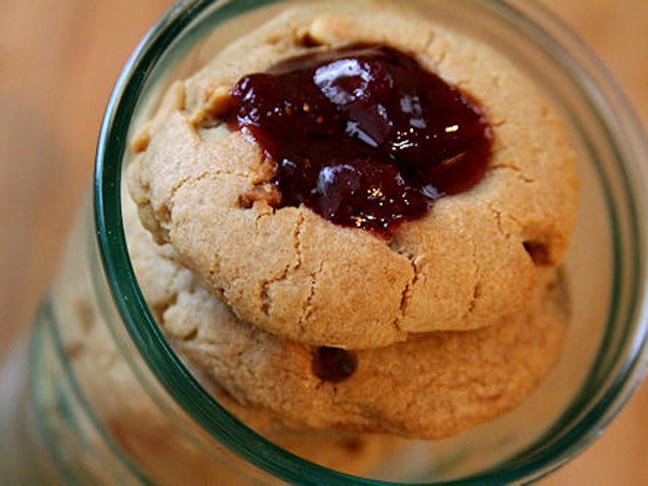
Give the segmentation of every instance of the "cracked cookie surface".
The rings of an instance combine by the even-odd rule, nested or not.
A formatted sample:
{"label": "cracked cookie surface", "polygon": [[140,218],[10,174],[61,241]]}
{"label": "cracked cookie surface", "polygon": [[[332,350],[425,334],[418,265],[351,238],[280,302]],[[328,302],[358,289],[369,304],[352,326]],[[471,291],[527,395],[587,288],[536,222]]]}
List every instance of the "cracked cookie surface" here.
{"label": "cracked cookie surface", "polygon": [[[181,262],[195,272],[210,292],[219,297],[241,319],[275,335],[311,345],[358,349],[373,348],[407,340],[410,334],[441,330],[469,330],[493,324],[502,315],[520,312],[533,295],[539,266],[555,266],[560,262],[574,224],[577,200],[577,178],[565,128],[553,108],[509,61],[488,46],[434,24],[388,3],[363,2],[315,3],[288,12],[224,50],[194,76],[172,86],[157,116],[143,129],[134,146],[142,152],[130,167],[130,191],[139,207],[142,221],[160,243],[170,243]],[[242,75],[265,70],[279,60],[314,49],[323,49],[356,42],[384,43],[415,55],[420,64],[473,96],[486,109],[494,130],[493,154],[485,178],[470,191],[438,200],[424,218],[403,224],[389,239],[365,231],[335,226],[303,206],[273,209],[267,183],[273,178],[273,164],[257,145],[227,127],[219,117],[228,109],[228,92]]]}
{"label": "cracked cookie surface", "polygon": [[464,332],[437,332],[412,336],[408,341],[381,348],[354,352],[355,365],[342,378],[322,379],[315,363],[318,348],[279,338],[239,319],[217,298],[205,289],[191,271],[177,264],[171,245],[157,246],[140,224],[131,205],[125,215],[131,255],[139,281],[148,303],[171,342],[184,358],[228,393],[235,401],[278,420],[315,429],[337,428],[365,432],[382,432],[420,438],[439,438],[452,435],[510,410],[527,397],[553,366],[560,355],[568,312],[565,291],[554,269],[540,271],[538,286],[526,309],[514,315],[503,317],[490,327]]}

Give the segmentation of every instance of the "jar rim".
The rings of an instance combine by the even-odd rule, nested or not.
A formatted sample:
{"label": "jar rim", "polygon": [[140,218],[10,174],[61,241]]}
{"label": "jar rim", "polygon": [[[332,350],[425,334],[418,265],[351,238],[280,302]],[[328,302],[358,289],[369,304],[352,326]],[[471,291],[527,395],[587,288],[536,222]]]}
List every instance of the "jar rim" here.
{"label": "jar rim", "polygon": [[[98,143],[94,187],[96,233],[104,270],[117,308],[138,350],[157,378],[183,409],[217,440],[254,465],[286,481],[299,484],[348,484],[381,485],[383,481],[355,477],[312,463],[277,446],[241,422],[223,407],[201,385],[171,347],[150,311],[138,285],[128,252],[121,214],[121,176],[130,124],[139,99],[155,66],[177,37],[211,7],[222,7],[221,15],[233,16],[281,0],[241,1],[184,0],[175,4],[146,35],[130,57],[119,78],[107,107]],[[614,363],[614,378],[599,389],[598,402],[586,413],[581,415],[575,402],[569,424],[557,423],[556,427],[569,426],[560,436],[532,454],[518,456],[507,461],[506,472],[498,466],[465,479],[431,483],[435,485],[506,484],[522,480],[534,481],[559,467],[589,444],[618,412],[638,384],[648,365],[648,290],[646,270],[646,229],[640,224],[648,207],[645,194],[632,190],[648,180],[648,144],[637,117],[621,89],[596,57],[561,21],[538,3],[519,0],[476,0],[476,4],[516,23],[520,33],[543,45],[573,82],[585,91],[591,108],[607,134],[623,174],[630,217],[630,235],[632,250],[629,255],[620,255],[620,242],[614,241],[615,257],[629,258],[634,271],[630,279],[630,299],[624,317],[628,353],[618,353]],[[630,180],[623,163],[631,165],[639,180]],[[620,269],[615,267],[614,284],[618,287]]]}

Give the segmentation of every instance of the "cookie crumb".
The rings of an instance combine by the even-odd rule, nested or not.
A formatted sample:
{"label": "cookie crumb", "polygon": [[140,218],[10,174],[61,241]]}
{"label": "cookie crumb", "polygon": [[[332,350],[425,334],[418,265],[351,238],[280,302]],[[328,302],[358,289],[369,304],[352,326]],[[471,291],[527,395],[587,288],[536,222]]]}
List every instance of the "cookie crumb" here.
{"label": "cookie crumb", "polygon": [[240,196],[238,202],[241,208],[248,209],[252,208],[255,202],[264,202],[269,206],[275,208],[281,205],[281,193],[275,185],[270,183],[267,183],[255,186],[251,190]]}
{"label": "cookie crumb", "polygon": [[192,113],[191,121],[194,125],[204,128],[210,128],[220,123],[220,118],[232,107],[232,100],[229,87],[221,85],[214,85],[206,89],[203,95],[203,101],[200,107]]}

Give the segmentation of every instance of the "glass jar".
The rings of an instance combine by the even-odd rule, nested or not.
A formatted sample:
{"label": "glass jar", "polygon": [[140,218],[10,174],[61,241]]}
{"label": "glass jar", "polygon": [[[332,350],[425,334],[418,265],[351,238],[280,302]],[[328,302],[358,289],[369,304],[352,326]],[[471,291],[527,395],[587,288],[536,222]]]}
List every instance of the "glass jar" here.
{"label": "glass jar", "polygon": [[[530,75],[564,113],[577,150],[582,187],[580,216],[566,264],[571,283],[572,317],[561,362],[531,398],[509,414],[449,439],[437,441],[409,441],[361,478],[322,466],[317,447],[330,439],[305,432],[295,437],[290,451],[270,435],[262,435],[235,416],[206,389],[166,341],[142,295],[130,261],[122,219],[122,175],[128,140],[138,119],[147,118],[152,101],[173,80],[294,1],[225,1],[185,0],[173,7],[145,37],[124,69],[109,104],[99,142],[93,200],[80,213],[61,268],[39,312],[32,332],[12,353],[3,371],[0,408],[1,480],[14,484],[283,484],[378,484],[382,481],[433,484],[517,484],[535,481],[575,456],[603,431],[639,382],[647,367],[648,309],[646,270],[648,199],[642,185],[647,179],[648,147],[638,121],[623,94],[596,59],[566,28],[539,6],[525,1],[459,0],[412,0],[408,2],[423,15],[492,44]],[[341,444],[336,453],[352,455],[352,447]]]}

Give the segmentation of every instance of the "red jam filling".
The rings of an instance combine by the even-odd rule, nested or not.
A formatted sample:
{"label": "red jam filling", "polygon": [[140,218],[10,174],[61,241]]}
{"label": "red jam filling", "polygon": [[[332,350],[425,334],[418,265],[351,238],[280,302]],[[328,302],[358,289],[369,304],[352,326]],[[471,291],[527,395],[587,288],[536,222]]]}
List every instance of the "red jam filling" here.
{"label": "red jam filling", "polygon": [[234,106],[229,115],[229,125],[251,136],[275,162],[277,171],[273,182],[282,194],[279,207],[304,205],[335,224],[361,228],[382,234],[389,234],[403,222],[423,217],[436,199],[468,190],[483,177],[491,153],[492,131],[483,108],[468,96],[425,69],[411,56],[393,48],[381,45],[354,45],[344,48],[311,53],[282,61],[265,72],[245,76],[236,85],[232,92]]}

